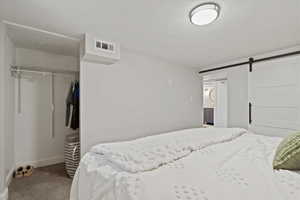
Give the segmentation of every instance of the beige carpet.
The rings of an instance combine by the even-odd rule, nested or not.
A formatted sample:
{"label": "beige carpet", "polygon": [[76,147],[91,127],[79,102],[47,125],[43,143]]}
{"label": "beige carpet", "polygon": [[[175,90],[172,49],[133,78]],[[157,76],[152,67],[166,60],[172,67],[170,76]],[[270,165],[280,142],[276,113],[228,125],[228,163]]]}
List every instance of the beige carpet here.
{"label": "beige carpet", "polygon": [[67,176],[64,169],[64,164],[55,165],[41,168],[35,169],[33,175],[29,177],[26,177],[18,179],[13,179],[13,180],[9,187],[9,200],[69,200],[69,194],[72,180],[69,178]]}

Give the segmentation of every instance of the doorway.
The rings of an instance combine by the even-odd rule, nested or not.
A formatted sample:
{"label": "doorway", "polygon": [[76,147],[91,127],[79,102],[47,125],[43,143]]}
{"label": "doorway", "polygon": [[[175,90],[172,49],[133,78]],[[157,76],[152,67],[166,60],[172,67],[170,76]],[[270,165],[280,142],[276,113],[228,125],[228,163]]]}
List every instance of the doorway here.
{"label": "doorway", "polygon": [[228,103],[228,98],[227,79],[225,75],[218,74],[215,75],[210,75],[203,77],[203,122],[204,126],[209,127],[227,127],[228,125],[227,119],[228,117],[227,111]]}

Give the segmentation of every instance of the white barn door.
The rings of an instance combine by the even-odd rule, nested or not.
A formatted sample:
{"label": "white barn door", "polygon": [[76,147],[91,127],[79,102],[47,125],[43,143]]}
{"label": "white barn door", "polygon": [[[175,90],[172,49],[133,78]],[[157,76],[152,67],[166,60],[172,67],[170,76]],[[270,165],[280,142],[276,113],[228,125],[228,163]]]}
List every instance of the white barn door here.
{"label": "white barn door", "polygon": [[289,134],[300,130],[300,56],[292,56],[288,57],[282,58],[255,63],[253,63],[252,72],[249,72],[249,103],[251,103],[251,114],[252,122],[249,121],[249,130],[258,134],[283,137]]}

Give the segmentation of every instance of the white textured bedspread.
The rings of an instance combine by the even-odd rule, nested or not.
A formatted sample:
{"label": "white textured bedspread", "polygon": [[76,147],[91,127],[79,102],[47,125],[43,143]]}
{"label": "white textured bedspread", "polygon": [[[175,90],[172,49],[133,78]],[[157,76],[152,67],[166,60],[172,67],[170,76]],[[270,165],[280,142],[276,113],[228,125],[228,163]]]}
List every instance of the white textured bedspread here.
{"label": "white textured bedspread", "polygon": [[91,149],[91,152],[87,153],[82,160],[73,182],[71,194],[71,200],[268,200],[300,200],[300,173],[285,170],[277,171],[272,170],[272,162],[276,149],[281,139],[261,136],[248,133],[243,129],[213,129],[192,129],[169,133],[163,135],[148,137],[128,142],[97,145]]}

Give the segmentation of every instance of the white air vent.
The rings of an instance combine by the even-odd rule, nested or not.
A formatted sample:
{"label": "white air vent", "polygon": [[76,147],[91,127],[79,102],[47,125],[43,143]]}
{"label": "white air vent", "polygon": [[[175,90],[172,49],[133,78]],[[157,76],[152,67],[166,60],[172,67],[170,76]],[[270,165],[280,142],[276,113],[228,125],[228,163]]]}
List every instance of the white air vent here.
{"label": "white air vent", "polygon": [[114,46],[116,45],[113,43],[112,43],[105,41],[97,40],[96,38],[94,45],[95,43],[95,49],[104,51],[113,53],[115,48]]}
{"label": "white air vent", "polygon": [[80,47],[81,53],[81,59],[87,61],[91,62],[95,62],[103,64],[112,64],[120,60],[120,47],[117,43],[105,41],[88,34],[85,34],[84,37],[81,42],[81,49]]}

